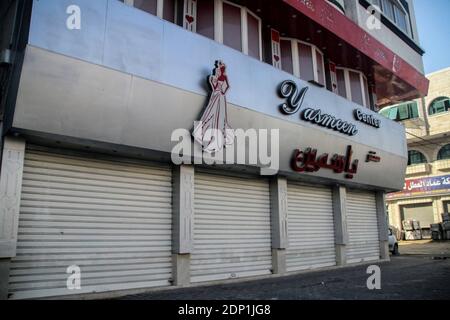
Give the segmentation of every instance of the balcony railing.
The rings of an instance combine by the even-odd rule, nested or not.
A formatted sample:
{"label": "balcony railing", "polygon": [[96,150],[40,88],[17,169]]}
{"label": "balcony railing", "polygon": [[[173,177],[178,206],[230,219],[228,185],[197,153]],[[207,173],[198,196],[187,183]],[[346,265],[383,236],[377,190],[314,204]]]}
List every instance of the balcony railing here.
{"label": "balcony railing", "polygon": [[447,160],[439,160],[435,162],[435,166],[437,170],[442,171],[450,171],[450,159],[445,159]]}
{"label": "balcony railing", "polygon": [[411,165],[407,167],[406,174],[407,176],[414,175],[425,174],[429,174],[431,171],[431,165],[427,163],[425,163],[421,164]]}

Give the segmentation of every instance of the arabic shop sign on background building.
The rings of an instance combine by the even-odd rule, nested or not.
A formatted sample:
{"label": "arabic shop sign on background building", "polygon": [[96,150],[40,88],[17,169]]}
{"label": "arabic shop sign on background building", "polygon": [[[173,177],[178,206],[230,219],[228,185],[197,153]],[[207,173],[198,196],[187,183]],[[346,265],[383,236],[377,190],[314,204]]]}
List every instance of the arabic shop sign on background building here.
{"label": "arabic shop sign on background building", "polygon": [[444,175],[446,176],[429,177],[416,179],[406,180],[404,187],[402,192],[391,193],[386,196],[388,200],[389,199],[411,196],[412,195],[416,196],[419,195],[430,195],[447,192],[450,192],[450,175]]}

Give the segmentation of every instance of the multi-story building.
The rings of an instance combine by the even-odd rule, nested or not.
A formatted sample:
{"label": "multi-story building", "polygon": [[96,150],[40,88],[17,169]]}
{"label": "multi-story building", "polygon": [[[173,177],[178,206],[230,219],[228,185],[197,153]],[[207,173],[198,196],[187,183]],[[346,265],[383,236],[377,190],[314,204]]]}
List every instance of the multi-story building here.
{"label": "multi-story building", "polygon": [[[426,96],[429,82],[423,75],[422,50],[419,45],[412,0],[371,1],[381,9],[381,13],[366,0],[331,1],[319,0],[228,1],[222,0],[5,0],[0,3],[2,43],[2,123],[3,137],[0,188],[0,287],[2,295],[14,299],[142,290],[154,287],[193,285],[213,281],[276,274],[389,259],[384,193],[402,189],[407,161],[405,127],[374,112],[380,107]],[[207,165],[225,154],[228,165]]]}
{"label": "multi-story building", "polygon": [[425,229],[425,236],[429,236],[430,224],[442,222],[442,213],[450,211],[450,121],[450,68],[432,73],[427,76],[430,81],[428,97],[385,108],[380,112],[388,117],[405,125],[408,147],[408,164],[405,185],[402,191],[388,194],[387,199],[390,223],[402,231],[402,220],[414,219],[420,222],[421,228]]}

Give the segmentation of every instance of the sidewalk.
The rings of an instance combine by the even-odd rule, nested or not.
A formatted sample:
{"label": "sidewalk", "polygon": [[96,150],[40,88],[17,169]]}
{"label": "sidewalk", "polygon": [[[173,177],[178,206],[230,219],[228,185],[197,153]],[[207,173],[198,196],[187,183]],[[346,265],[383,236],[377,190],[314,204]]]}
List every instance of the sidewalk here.
{"label": "sidewalk", "polygon": [[399,250],[401,255],[429,255],[439,257],[445,257],[450,258],[450,241],[443,241],[421,240],[415,241],[403,241],[399,242]]}

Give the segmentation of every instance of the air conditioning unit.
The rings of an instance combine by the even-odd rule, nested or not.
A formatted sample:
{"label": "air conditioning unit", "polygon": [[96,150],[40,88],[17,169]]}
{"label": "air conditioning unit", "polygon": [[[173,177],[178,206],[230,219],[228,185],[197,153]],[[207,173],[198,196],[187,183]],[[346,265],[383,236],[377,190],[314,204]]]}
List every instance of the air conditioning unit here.
{"label": "air conditioning unit", "polygon": [[12,64],[12,51],[8,49],[5,49],[0,52],[0,65],[7,64]]}

